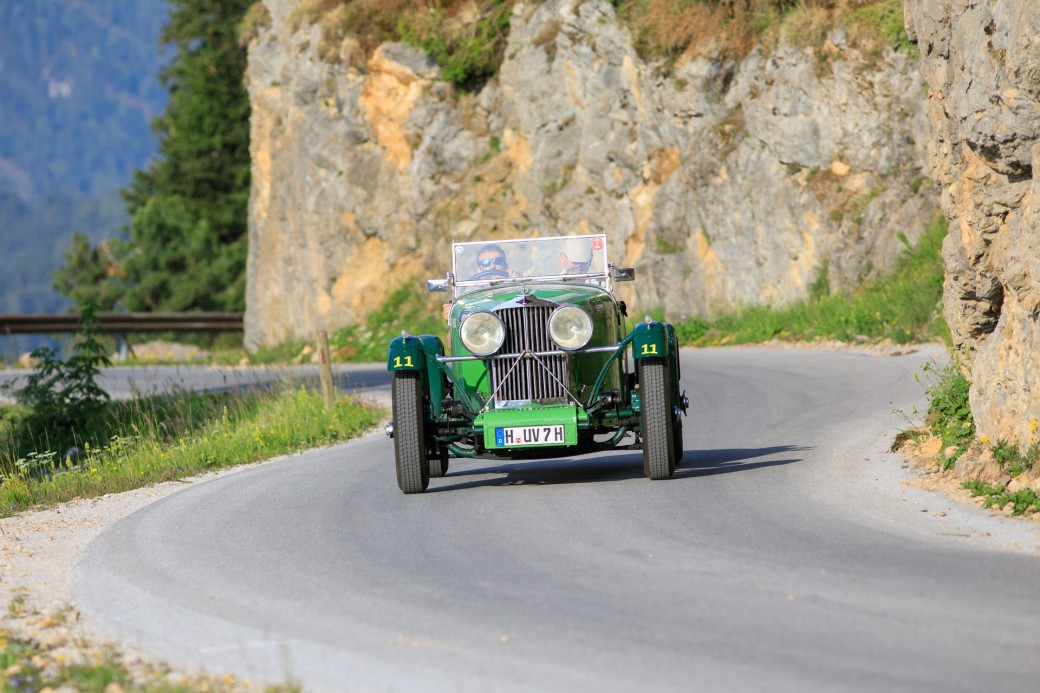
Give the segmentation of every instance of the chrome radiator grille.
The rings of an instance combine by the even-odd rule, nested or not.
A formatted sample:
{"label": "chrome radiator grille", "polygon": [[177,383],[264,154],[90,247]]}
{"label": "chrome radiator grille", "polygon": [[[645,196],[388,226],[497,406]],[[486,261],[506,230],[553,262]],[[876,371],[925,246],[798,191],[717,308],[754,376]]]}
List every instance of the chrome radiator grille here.
{"label": "chrome radiator grille", "polygon": [[[497,392],[496,401],[567,399],[566,391],[560,383],[567,383],[566,357],[562,355],[537,357],[546,368],[533,359],[524,359],[513,368],[516,359],[497,359],[490,362],[491,392]],[[526,351],[539,352],[559,350],[548,335],[548,320],[553,310],[553,306],[530,306],[517,308],[507,308],[495,312],[505,325],[506,337],[500,354],[520,354]]]}

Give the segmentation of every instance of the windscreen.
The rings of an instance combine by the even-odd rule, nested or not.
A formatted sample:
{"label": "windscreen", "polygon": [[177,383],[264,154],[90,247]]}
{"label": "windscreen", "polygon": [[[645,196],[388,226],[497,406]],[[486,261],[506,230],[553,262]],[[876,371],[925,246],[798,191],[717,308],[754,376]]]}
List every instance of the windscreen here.
{"label": "windscreen", "polygon": [[507,279],[525,279],[606,280],[608,268],[605,235],[599,234],[488,242],[470,242],[454,244],[453,272],[457,283],[497,281]]}

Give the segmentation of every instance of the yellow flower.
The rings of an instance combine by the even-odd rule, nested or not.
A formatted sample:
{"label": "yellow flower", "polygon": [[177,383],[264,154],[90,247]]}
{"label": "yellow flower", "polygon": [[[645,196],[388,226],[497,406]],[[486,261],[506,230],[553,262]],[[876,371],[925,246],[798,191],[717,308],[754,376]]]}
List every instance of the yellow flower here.
{"label": "yellow flower", "polygon": [[1037,418],[1036,420],[1035,418],[1030,420],[1030,433],[1032,433],[1036,432],[1037,428]]}
{"label": "yellow flower", "polygon": [[983,436],[980,438],[980,442],[984,443],[988,443],[990,439],[988,436]]}

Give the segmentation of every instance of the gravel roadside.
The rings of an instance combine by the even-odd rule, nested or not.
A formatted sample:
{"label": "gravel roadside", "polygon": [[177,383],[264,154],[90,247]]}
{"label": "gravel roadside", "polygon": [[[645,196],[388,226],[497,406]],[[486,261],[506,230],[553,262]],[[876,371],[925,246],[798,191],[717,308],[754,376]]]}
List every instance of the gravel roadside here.
{"label": "gravel roadside", "polygon": [[187,479],[95,498],[76,500],[46,509],[27,512],[0,520],[0,625],[5,642],[8,637],[35,641],[41,653],[33,658],[33,664],[42,670],[72,663],[94,664],[115,660],[125,667],[133,681],[142,686],[180,685],[199,690],[249,690],[249,683],[224,672],[199,673],[178,671],[131,648],[107,642],[104,634],[94,624],[80,617],[75,605],[77,566],[84,550],[93,539],[115,523],[146,506],[193,485],[258,466],[251,464]]}
{"label": "gravel roadside", "polygon": [[[46,672],[66,663],[96,664],[115,661],[125,668],[135,684],[145,688],[165,688],[171,685],[202,691],[244,691],[259,688],[226,672],[197,672],[179,671],[133,648],[107,641],[108,635],[94,623],[81,617],[75,605],[78,564],[85,549],[92,540],[120,520],[153,503],[192,486],[295,456],[283,455],[263,462],[243,465],[198,476],[96,498],[74,500],[51,508],[30,511],[0,520],[0,643],[12,639],[30,640],[38,644],[40,653],[33,658],[33,665]],[[371,389],[361,393],[361,398],[389,412],[391,403],[388,390]],[[383,420],[377,426],[362,435],[383,435]],[[0,672],[0,682],[9,676],[9,672]]]}

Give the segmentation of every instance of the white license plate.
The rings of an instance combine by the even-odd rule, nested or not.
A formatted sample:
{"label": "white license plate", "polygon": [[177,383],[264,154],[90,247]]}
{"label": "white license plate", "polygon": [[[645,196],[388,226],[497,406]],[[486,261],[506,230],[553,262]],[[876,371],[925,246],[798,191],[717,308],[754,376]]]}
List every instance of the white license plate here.
{"label": "white license plate", "polygon": [[538,445],[565,445],[565,428],[563,424],[558,425],[536,426],[496,427],[496,447],[516,447]]}

